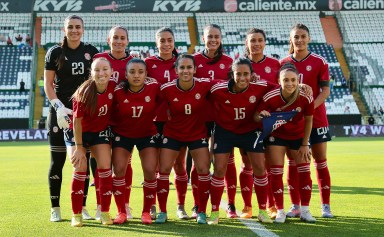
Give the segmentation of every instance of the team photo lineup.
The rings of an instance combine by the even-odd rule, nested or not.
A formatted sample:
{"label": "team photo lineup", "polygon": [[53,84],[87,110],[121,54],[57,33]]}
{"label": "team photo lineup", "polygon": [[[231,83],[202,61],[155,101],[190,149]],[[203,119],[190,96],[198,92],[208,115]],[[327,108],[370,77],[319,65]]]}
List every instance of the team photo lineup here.
{"label": "team photo lineup", "polygon": [[[122,26],[111,26],[110,32],[105,32],[110,51],[100,52],[92,45],[82,41],[86,25],[80,15],[69,15],[63,23],[64,37],[61,43],[49,48],[45,57],[44,88],[51,105],[47,122],[51,161],[48,177],[60,177],[49,181],[52,222],[61,221],[60,198],[62,171],[67,154],[73,167],[71,191],[72,214],[71,225],[75,227],[86,225],[85,220],[98,219],[103,225],[122,224],[133,217],[129,205],[132,182],[131,158],[135,145],[139,155],[143,172],[143,202],[141,220],[142,224],[163,223],[168,221],[167,202],[170,185],[169,173],[174,172],[177,197],[177,218],[182,219],[195,219],[198,224],[219,225],[219,210],[224,188],[228,197],[227,218],[251,218],[255,215],[261,223],[284,223],[287,218],[299,218],[304,222],[316,222],[310,211],[312,184],[310,169],[311,159],[316,169],[323,218],[333,218],[330,206],[331,181],[327,165],[327,142],[331,140],[324,102],[330,93],[329,83],[330,77],[326,59],[308,50],[311,34],[305,23],[298,23],[288,29],[290,46],[289,52],[280,60],[264,54],[266,35],[263,29],[252,28],[245,32],[245,52],[234,60],[224,53],[220,26],[213,23],[205,26],[202,37],[205,49],[192,54],[180,53],[175,46],[174,34],[172,28],[160,27],[154,36],[158,54],[144,58],[137,52],[127,50],[130,30]],[[94,171],[97,208],[96,217],[91,217],[86,208],[90,170]],[[288,160],[287,181],[291,204],[284,206],[284,190],[283,179],[285,156]],[[192,188],[194,206],[191,214],[187,213],[184,206],[189,178]],[[239,180],[243,205],[238,216],[234,202],[237,180]],[[113,195],[118,212],[113,219],[109,211]],[[252,210],[253,189],[257,198],[258,211]],[[241,172],[237,178],[235,159],[241,159]],[[234,157],[234,147],[240,148],[241,157]],[[192,167],[185,166],[188,159],[193,159]],[[267,135],[264,126],[270,126],[272,131]]]}

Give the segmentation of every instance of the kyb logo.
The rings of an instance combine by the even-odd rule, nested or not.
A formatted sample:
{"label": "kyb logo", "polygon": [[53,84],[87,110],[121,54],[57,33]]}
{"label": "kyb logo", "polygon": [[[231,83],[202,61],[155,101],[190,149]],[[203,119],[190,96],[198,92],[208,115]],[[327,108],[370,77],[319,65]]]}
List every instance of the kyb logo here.
{"label": "kyb logo", "polygon": [[171,12],[186,11],[184,12],[191,11],[196,11],[200,10],[201,1],[199,0],[188,0],[174,1],[160,0],[156,0],[154,4],[153,11],[155,12],[159,11],[164,12]]}
{"label": "kyb logo", "polygon": [[60,1],[52,0],[37,0],[35,3],[34,7],[34,11],[68,11],[66,12],[73,11],[80,11],[82,8],[83,1],[73,0],[64,0]]}
{"label": "kyb logo", "polygon": [[1,6],[0,10],[1,12],[5,11],[9,11],[8,7],[9,3],[10,2],[0,2],[1,5],[0,8]]}

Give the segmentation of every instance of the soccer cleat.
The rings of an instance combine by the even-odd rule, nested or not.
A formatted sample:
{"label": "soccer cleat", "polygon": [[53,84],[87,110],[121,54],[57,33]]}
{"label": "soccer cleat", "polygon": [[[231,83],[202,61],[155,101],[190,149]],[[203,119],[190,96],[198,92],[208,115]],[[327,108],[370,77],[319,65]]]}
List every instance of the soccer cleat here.
{"label": "soccer cleat", "polygon": [[275,217],[274,223],[285,223],[286,217],[286,212],[285,214],[284,210],[279,210],[278,209],[277,214]]}
{"label": "soccer cleat", "polygon": [[177,213],[176,213],[178,218],[184,220],[188,219],[190,218],[186,212],[184,206],[185,205],[178,205],[177,209]]}
{"label": "soccer cleat", "polygon": [[317,220],[313,217],[312,216],[309,210],[305,210],[307,211],[302,211],[300,217],[301,221],[303,221],[309,223],[315,223],[316,221]]}
{"label": "soccer cleat", "polygon": [[325,218],[332,218],[335,216],[331,213],[330,206],[329,204],[328,204],[322,204],[322,217]]}
{"label": "soccer cleat", "polygon": [[229,204],[227,207],[226,214],[227,212],[227,218],[237,218],[238,216],[236,212],[236,208],[235,208],[234,204]]}
{"label": "soccer cleat", "polygon": [[191,218],[196,219],[198,214],[198,207],[196,204],[192,209],[192,213]]}
{"label": "soccer cleat", "polygon": [[51,212],[50,221],[53,222],[58,222],[62,220],[61,217],[61,212],[60,207],[53,207],[52,209],[51,207]]}
{"label": "soccer cleat", "polygon": [[252,218],[252,207],[246,206],[245,206],[241,213],[240,218],[248,218],[246,219]]}
{"label": "soccer cleat", "polygon": [[100,219],[101,223],[104,225],[112,225],[113,223],[113,221],[109,212],[101,212]]}
{"label": "soccer cleat", "polygon": [[162,224],[166,222],[168,218],[167,217],[167,213],[165,212],[161,212],[157,214],[157,219],[156,217],[155,223],[160,224]]}
{"label": "soccer cleat", "polygon": [[196,218],[197,223],[200,224],[207,224],[207,218],[206,213],[202,212],[198,213],[198,214]]}
{"label": "soccer cleat", "polygon": [[101,205],[97,205],[96,213],[95,216],[95,220],[100,220],[101,212]]}
{"label": "soccer cleat", "polygon": [[219,222],[219,211],[212,211],[209,219],[207,222],[209,225],[217,225]]}
{"label": "soccer cleat", "polygon": [[155,220],[156,218],[157,213],[156,209],[156,205],[152,205],[150,209],[150,215],[152,220]]}
{"label": "soccer cleat", "polygon": [[82,227],[83,225],[83,219],[82,214],[73,214],[71,221],[71,226],[74,227]]}
{"label": "soccer cleat", "polygon": [[273,220],[271,219],[266,211],[267,210],[261,210],[260,208],[258,216],[258,220],[263,223],[273,223]]}
{"label": "soccer cleat", "polygon": [[126,219],[128,219],[126,220],[133,219],[132,212],[132,208],[128,206],[130,205],[126,204],[125,208],[126,206]]}
{"label": "soccer cleat", "polygon": [[114,220],[113,219],[113,224],[125,224],[123,223],[127,222],[127,214],[123,213],[118,213]]}
{"label": "soccer cleat", "polygon": [[294,203],[286,214],[286,216],[291,218],[296,217],[300,217],[301,211],[300,206],[295,204]]}
{"label": "soccer cleat", "polygon": [[277,215],[277,210],[275,206],[274,206],[267,208],[267,212],[271,219],[275,219]]}
{"label": "soccer cleat", "polygon": [[145,224],[152,224],[152,218],[149,212],[143,212],[141,218],[142,223]]}
{"label": "soccer cleat", "polygon": [[82,216],[83,220],[94,220],[94,219],[88,212],[85,206],[83,206],[82,211]]}

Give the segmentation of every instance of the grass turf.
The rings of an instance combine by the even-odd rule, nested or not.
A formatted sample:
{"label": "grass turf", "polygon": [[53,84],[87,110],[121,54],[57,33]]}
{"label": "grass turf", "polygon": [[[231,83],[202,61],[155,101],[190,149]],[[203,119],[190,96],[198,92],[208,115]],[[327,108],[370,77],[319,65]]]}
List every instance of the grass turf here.
{"label": "grass turf", "polygon": [[[47,175],[49,163],[49,148],[46,142],[1,142],[0,147],[0,191],[0,236],[153,236],[252,236],[256,235],[239,221],[225,218],[225,211],[221,209],[221,217],[219,226],[197,225],[194,220],[184,221],[176,220],[176,194],[172,185],[168,201],[168,213],[170,220],[164,225],[142,225],[140,219],[142,204],[142,173],[139,160],[135,152],[133,159],[134,178],[131,199],[131,205],[133,209],[134,219],[123,225],[117,226],[103,226],[96,221],[85,221],[85,226],[81,228],[74,228],[70,226],[71,211],[70,198],[71,164],[66,162],[62,187],[61,204],[63,222],[53,223],[49,222],[49,210],[50,206]],[[320,218],[320,198],[318,192],[315,172],[312,165],[312,177],[314,185],[311,206],[312,214],[318,219],[315,224],[302,223],[299,219],[287,219],[286,223],[281,225],[273,224],[264,225],[267,229],[280,236],[378,236],[383,234],[384,218],[384,191],[383,184],[384,178],[383,152],[384,140],[380,138],[338,138],[329,143],[328,162],[332,179],[332,193],[331,197],[332,211],[337,217],[333,219]],[[90,187],[87,205],[90,213],[94,215],[95,201],[94,188]],[[189,187],[186,204],[187,209],[193,208],[192,195]],[[243,206],[239,188],[236,198],[236,206],[240,211]],[[257,216],[257,205],[255,195],[253,195],[253,214]],[[116,208],[112,199],[111,212],[112,216],[116,214]],[[286,210],[290,207],[287,193],[285,199]],[[222,199],[226,199],[225,192]],[[238,173],[240,169],[238,164]]]}

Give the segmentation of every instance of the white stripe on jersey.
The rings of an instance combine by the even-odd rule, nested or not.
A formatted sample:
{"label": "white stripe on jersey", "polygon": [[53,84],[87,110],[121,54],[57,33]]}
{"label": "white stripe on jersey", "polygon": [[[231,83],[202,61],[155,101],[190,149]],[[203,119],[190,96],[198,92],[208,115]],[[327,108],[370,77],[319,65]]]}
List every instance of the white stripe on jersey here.
{"label": "white stripe on jersey", "polygon": [[162,90],[168,87],[176,85],[177,80],[173,80],[173,81],[163,84],[160,88]]}
{"label": "white stripe on jersey", "polygon": [[321,56],[317,54],[313,53],[311,53],[311,57],[312,56],[316,58],[318,58],[322,60],[324,64],[327,64],[327,60]]}
{"label": "white stripe on jersey", "polygon": [[307,99],[309,104],[310,103],[313,101],[313,97],[311,96],[306,95],[304,91],[300,90],[300,95]]}
{"label": "white stripe on jersey", "polygon": [[59,45],[55,45],[51,47],[47,52],[46,57],[45,55],[45,60],[46,62],[50,62],[50,60],[51,54],[53,50],[60,47]]}
{"label": "white stripe on jersey", "polygon": [[271,98],[279,94],[280,94],[280,88],[277,88],[267,93],[263,96],[263,100],[266,101],[267,101]]}
{"label": "white stripe on jersey", "polygon": [[227,89],[228,87],[228,82],[221,82],[223,83],[214,84],[216,85],[212,86],[211,91],[210,89],[211,93],[219,89],[224,89],[222,88]]}

